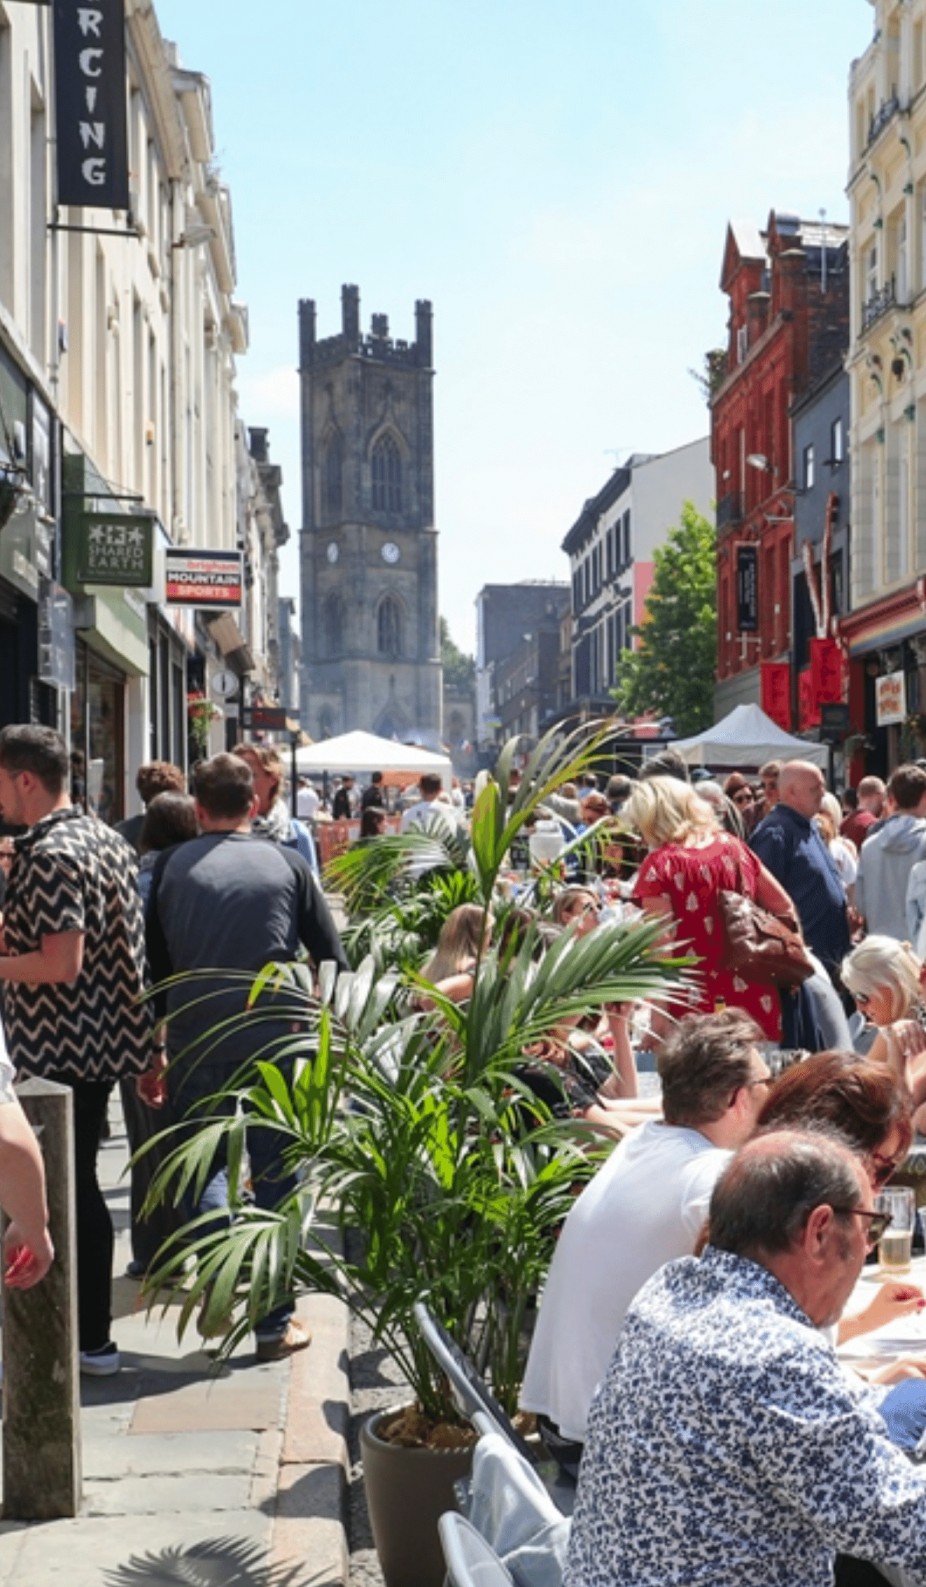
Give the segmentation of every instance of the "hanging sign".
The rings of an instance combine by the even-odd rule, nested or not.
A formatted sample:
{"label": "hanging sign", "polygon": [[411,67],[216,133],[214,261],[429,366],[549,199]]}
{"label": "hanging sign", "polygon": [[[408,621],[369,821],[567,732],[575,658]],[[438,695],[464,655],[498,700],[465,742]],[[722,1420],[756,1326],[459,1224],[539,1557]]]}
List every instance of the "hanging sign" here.
{"label": "hanging sign", "polygon": [[798,675],[798,699],[799,729],[803,731],[818,726],[820,719],[820,707],[815,694],[811,667],[805,667]]}
{"label": "hanging sign", "polygon": [[219,551],[180,549],[173,548],[165,552],[165,599],[167,604],[188,605],[200,608],[238,609],[242,604],[242,554],[237,551]]}
{"label": "hanging sign", "polygon": [[811,679],[814,699],[817,704],[840,701],[842,697],[842,657],[839,645],[834,639],[812,638],[809,643]]}
{"label": "hanging sign", "polygon": [[738,544],[736,548],[737,626],[741,633],[757,632],[759,619],[758,608],[758,546],[754,544]]}
{"label": "hanging sign", "polygon": [[897,671],[875,678],[876,724],[880,726],[903,723],[906,715],[905,677],[903,671]]}
{"label": "hanging sign", "polygon": [[760,667],[761,693],[761,708],[782,730],[791,731],[791,673],[788,663],[762,663]]}
{"label": "hanging sign", "polygon": [[99,0],[90,4],[69,0],[54,0],[54,35],[57,173],[57,200],[58,204],[128,210],[129,200],[126,112],[127,81],[126,74],[124,0]]}
{"label": "hanging sign", "polygon": [[148,587],[152,581],[153,518],[148,515],[124,514],[84,513],[79,522],[77,580],[87,584]]}

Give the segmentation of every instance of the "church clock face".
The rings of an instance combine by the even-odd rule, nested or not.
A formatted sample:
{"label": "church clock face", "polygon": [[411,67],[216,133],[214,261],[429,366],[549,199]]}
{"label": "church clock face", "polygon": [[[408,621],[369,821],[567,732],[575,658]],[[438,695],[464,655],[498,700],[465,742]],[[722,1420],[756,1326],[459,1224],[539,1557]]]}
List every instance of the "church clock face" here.
{"label": "church clock face", "polygon": [[400,550],[397,544],[391,541],[384,543],[381,551],[381,555],[384,562],[389,565],[395,565],[400,560]]}
{"label": "church clock face", "polygon": [[326,550],[326,556],[329,563],[333,565],[338,562],[339,554],[339,548],[336,542],[332,541],[328,543]]}

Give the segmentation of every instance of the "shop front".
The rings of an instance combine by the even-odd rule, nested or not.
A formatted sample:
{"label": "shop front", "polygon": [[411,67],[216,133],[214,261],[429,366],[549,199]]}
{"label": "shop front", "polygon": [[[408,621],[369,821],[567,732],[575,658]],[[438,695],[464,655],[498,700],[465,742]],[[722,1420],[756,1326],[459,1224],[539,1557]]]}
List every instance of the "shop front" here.
{"label": "shop front", "polygon": [[70,712],[74,794],[107,821],[119,821],[134,807],[134,773],[149,754],[149,645],[148,610],[153,574],[153,517],[134,502],[126,503],[115,496],[81,453],[65,458],[62,527],[62,580],[74,599],[75,673]]}
{"label": "shop front", "polygon": [[853,736],[851,743],[865,772],[887,777],[902,762],[926,756],[926,580],[920,579],[916,584],[842,618],[840,636],[849,647]]}

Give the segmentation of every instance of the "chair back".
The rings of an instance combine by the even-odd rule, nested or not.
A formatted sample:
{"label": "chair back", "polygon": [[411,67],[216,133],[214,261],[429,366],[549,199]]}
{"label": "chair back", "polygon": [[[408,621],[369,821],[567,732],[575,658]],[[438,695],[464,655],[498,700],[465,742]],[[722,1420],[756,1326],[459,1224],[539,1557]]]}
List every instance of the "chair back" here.
{"label": "chair back", "polygon": [[438,1524],[440,1539],[451,1587],[514,1587],[513,1579],[492,1548],[479,1533],[463,1516],[451,1511],[441,1515]]}
{"label": "chair back", "polygon": [[503,1561],[519,1587],[561,1587],[571,1522],[556,1505],[539,1473],[499,1434],[494,1432],[481,1437],[474,1452],[468,1519]]}

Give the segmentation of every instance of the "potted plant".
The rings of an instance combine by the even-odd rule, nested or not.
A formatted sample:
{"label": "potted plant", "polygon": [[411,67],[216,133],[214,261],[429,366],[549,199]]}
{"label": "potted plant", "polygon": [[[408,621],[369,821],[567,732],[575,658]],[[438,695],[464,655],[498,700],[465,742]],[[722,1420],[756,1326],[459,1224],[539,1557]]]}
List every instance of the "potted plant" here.
{"label": "potted plant", "polygon": [[[420,1444],[422,1423],[430,1423],[444,1448],[460,1435],[446,1432],[457,1420],[446,1387],[418,1333],[413,1307],[422,1298],[488,1378],[505,1409],[515,1411],[523,1366],[528,1315],[549,1264],[556,1232],[592,1165],[597,1137],[581,1124],[561,1125],[544,1118],[517,1075],[523,1049],[563,1020],[615,1001],[659,997],[685,972],[685,961],[657,955],[658,921],[558,938],[537,963],[536,938],[530,931],[515,951],[481,953],[469,1004],[457,1005],[431,991],[426,1008],[411,1005],[416,975],[382,971],[372,954],[339,979],[325,966],[316,989],[304,966],[269,967],[254,985],[250,1000],[258,1009],[263,988],[286,986],[298,1017],[311,1022],[315,1052],[287,1084],[275,1061],[293,1046],[266,1053],[235,1085],[242,1105],[237,1117],[205,1120],[198,1135],[171,1155],[155,1182],[155,1195],[205,1181],[217,1139],[227,1135],[231,1166],[241,1159],[246,1121],[284,1131],[304,1175],[299,1193],[271,1214],[240,1205],[232,1228],[204,1232],[198,1242],[199,1267],[180,1316],[185,1327],[206,1289],[216,1316],[237,1307],[232,1343],[283,1292],[318,1289],[341,1296],[397,1361],[411,1389],[417,1419],[410,1439]],[[505,759],[473,810],[471,876],[487,911],[510,841],[551,788],[574,775],[588,757],[588,747],[546,741],[535,751],[514,803],[506,811],[499,788],[508,786]],[[398,1555],[382,1534],[371,1504],[377,1543],[389,1587],[429,1587],[442,1576],[435,1531]],[[323,1203],[340,1234],[358,1230],[361,1241],[330,1239],[312,1211]],[[151,1281],[155,1287],[174,1276],[188,1248],[167,1256]],[[420,859],[420,838],[405,845],[405,864]],[[445,1460],[443,1508],[451,1501]],[[423,1507],[419,1491],[410,1504],[419,1515]],[[394,1494],[382,1513],[396,1514]]]}
{"label": "potted plant", "polygon": [[208,750],[210,728],[213,721],[223,713],[200,691],[193,691],[187,694],[188,733],[190,739],[199,755],[204,755]]}

